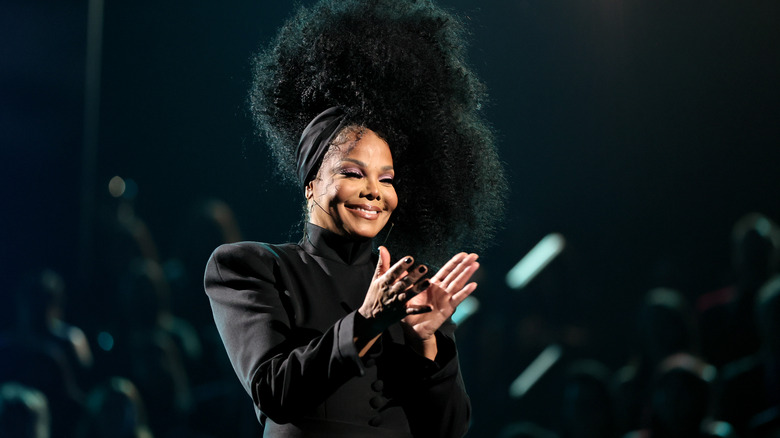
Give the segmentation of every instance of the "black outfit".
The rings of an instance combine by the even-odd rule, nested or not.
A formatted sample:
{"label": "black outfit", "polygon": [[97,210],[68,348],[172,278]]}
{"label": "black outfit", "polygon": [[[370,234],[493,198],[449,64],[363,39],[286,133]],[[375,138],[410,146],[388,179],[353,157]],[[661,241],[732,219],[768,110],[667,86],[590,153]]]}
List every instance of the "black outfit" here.
{"label": "black outfit", "polygon": [[375,269],[377,256],[372,254],[370,241],[358,242],[347,239],[309,223],[306,234],[299,244],[273,245],[247,242],[220,246],[211,257],[205,274],[205,289],[211,301],[214,318],[236,373],[253,400],[259,419],[265,426],[265,437],[459,437],[466,433],[470,415],[470,404],[460,375],[453,334],[454,326],[448,323],[437,332],[438,355],[434,362],[420,356],[405,344],[401,327],[397,323],[386,330],[365,356],[360,358],[354,344],[356,319],[362,321],[355,311],[362,303]]}

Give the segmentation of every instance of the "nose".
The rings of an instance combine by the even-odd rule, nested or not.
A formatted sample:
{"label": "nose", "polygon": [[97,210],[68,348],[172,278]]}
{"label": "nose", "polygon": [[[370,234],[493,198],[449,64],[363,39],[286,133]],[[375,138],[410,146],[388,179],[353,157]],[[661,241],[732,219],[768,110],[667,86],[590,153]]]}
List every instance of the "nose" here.
{"label": "nose", "polygon": [[381,197],[379,189],[379,182],[371,178],[365,178],[366,183],[362,195],[369,200],[377,200]]}

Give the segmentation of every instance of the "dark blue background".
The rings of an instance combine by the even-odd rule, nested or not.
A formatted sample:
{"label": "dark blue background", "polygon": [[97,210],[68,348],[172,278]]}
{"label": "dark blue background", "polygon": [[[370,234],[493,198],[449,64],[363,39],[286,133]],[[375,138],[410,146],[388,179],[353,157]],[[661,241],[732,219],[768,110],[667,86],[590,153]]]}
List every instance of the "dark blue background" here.
{"label": "dark blue background", "polygon": [[[483,254],[483,285],[477,293],[485,311],[504,321],[539,313],[559,327],[577,327],[583,352],[614,367],[628,356],[635,307],[650,286],[677,287],[691,299],[729,282],[729,237],[731,226],[742,214],[756,210],[780,220],[780,171],[780,3],[770,0],[696,2],[691,0],[552,0],[480,1],[450,0],[439,2],[465,17],[472,34],[469,60],[487,84],[492,100],[485,113],[496,129],[511,188],[504,228],[493,246]],[[299,220],[299,192],[278,184],[261,144],[255,142],[245,103],[251,52],[266,44],[293,8],[285,2],[230,2],[142,1],[105,3],[98,149],[92,197],[97,208],[110,201],[106,183],[115,174],[137,182],[136,211],[147,221],[164,259],[174,231],[194,201],[207,197],[219,197],[233,206],[246,239],[276,242],[297,238],[291,226]],[[81,256],[79,226],[81,220],[87,2],[74,0],[36,1],[8,0],[0,8],[0,146],[1,180],[0,249],[5,294],[26,271],[45,266],[59,270],[81,301],[70,304],[82,312],[110,311],[90,308],[88,255]],[[548,232],[562,232],[569,249],[532,288],[512,294],[502,285],[505,272]],[[488,384],[503,395],[509,382],[498,377]],[[521,357],[508,365],[520,371],[528,361]],[[482,354],[466,345],[465,354]]]}

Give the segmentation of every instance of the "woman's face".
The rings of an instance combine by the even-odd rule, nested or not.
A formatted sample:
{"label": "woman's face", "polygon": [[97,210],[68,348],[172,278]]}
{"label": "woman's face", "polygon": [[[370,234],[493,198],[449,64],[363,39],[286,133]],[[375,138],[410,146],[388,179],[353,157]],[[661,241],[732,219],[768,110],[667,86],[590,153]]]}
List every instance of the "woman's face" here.
{"label": "woman's face", "polygon": [[310,222],[343,236],[368,239],[375,237],[384,227],[399,202],[393,184],[394,173],[391,153],[387,143],[370,130],[364,129],[358,133],[347,133],[347,141],[331,147],[324,159],[315,179],[306,186],[306,195]]}

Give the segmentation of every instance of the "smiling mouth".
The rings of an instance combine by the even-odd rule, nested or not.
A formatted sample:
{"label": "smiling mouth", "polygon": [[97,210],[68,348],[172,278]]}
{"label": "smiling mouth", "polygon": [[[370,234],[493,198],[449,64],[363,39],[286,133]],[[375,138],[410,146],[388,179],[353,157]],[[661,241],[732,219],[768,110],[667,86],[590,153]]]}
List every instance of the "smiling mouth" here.
{"label": "smiling mouth", "polygon": [[378,218],[381,211],[378,209],[370,209],[358,206],[346,206],[346,208],[354,214],[361,218],[373,220]]}

